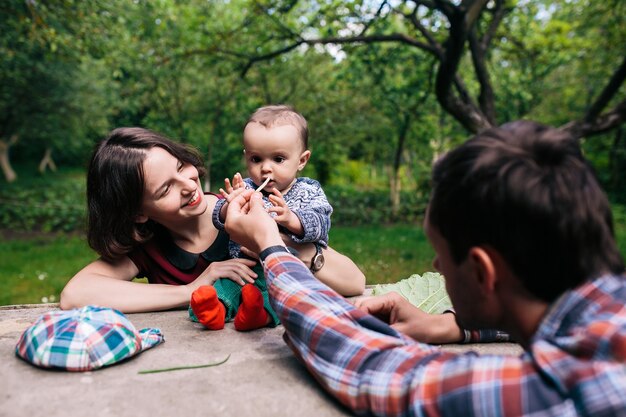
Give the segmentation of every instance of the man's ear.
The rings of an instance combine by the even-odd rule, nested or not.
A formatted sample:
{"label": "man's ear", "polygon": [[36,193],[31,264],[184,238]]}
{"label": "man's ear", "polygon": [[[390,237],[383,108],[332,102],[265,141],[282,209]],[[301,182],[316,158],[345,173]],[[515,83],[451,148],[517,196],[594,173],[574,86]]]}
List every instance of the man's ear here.
{"label": "man's ear", "polygon": [[471,247],[467,256],[476,275],[477,283],[482,289],[485,294],[494,293],[498,279],[497,266],[497,260],[493,251],[482,247]]}
{"label": "man's ear", "polygon": [[142,214],[139,214],[135,216],[135,222],[138,223],[146,223],[149,219],[148,217]]}
{"label": "man's ear", "polygon": [[305,150],[301,155],[299,160],[298,171],[301,171],[306,165],[311,155],[311,151],[309,150]]}

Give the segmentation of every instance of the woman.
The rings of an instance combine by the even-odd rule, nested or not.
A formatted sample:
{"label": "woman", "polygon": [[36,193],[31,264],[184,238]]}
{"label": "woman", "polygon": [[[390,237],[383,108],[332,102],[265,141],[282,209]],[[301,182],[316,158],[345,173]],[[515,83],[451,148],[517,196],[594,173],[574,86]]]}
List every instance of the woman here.
{"label": "woman", "polygon": [[[230,279],[242,286],[253,283],[260,277],[251,269],[257,261],[246,259],[228,259],[228,234],[213,227],[211,215],[219,196],[202,191],[201,180],[205,172],[201,158],[197,151],[149,130],[140,128],[121,128],[113,130],[108,137],[98,145],[90,161],[87,178],[88,222],[88,243],[100,255],[99,259],[87,265],[70,280],[62,292],[60,303],[62,310],[93,304],[111,307],[128,313],[163,310],[188,306],[193,292],[204,286],[211,286],[220,278]],[[343,281],[337,289],[345,295],[354,295],[363,291],[364,284],[363,275],[350,259],[334,251],[327,251],[324,273],[318,276],[324,282],[326,277],[350,277],[350,282]],[[312,243],[298,248],[302,261],[308,265],[317,251]],[[148,277],[149,285],[131,281],[136,277]],[[334,281],[329,279],[327,283],[332,286]]]}

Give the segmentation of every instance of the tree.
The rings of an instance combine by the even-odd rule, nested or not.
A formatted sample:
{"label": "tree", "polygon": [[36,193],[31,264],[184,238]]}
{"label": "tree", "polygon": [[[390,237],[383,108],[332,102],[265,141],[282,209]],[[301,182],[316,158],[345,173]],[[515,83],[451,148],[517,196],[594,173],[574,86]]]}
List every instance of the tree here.
{"label": "tree", "polygon": [[[534,2],[498,0],[464,0],[457,3],[447,0],[365,1],[294,2],[278,0],[257,2],[250,6],[256,17],[275,29],[268,32],[282,35],[262,38],[255,45],[255,51],[248,51],[246,55],[249,67],[263,60],[272,59],[301,47],[320,45],[358,45],[378,43],[404,44],[430,54],[436,63],[436,75],[434,91],[441,107],[470,132],[476,132],[504,121],[498,117],[497,92],[493,86],[492,69],[503,62],[494,62],[517,34],[506,30],[521,19],[538,21],[538,30],[546,29],[540,22],[549,22],[552,16],[558,17],[564,11],[579,22],[584,22],[591,2],[584,0],[573,2],[540,2],[536,8]],[[626,54],[623,49],[626,44],[624,2],[594,2],[593,9],[610,11],[607,15],[620,16],[612,22],[611,31],[617,34],[618,60],[613,62],[613,72],[600,90],[594,91],[594,97],[582,114],[561,126],[577,137],[587,137],[611,130],[623,123],[626,118],[626,99],[617,91],[626,78]],[[398,19],[403,23],[400,28],[386,24],[391,19]],[[516,38],[516,47],[523,47],[526,39]],[[577,31],[571,30],[569,36],[577,36]]]}
{"label": "tree", "polygon": [[419,122],[425,120],[425,115],[435,110],[429,102],[433,77],[428,71],[430,65],[428,56],[418,51],[405,47],[392,48],[388,45],[371,44],[363,48],[355,48],[347,59],[348,63],[346,72],[356,79],[357,88],[367,91],[371,99],[387,121],[388,131],[385,141],[376,141],[375,159],[381,159],[382,154],[388,158],[390,199],[392,207],[392,213],[396,214],[399,208],[401,187],[400,169],[407,154],[407,148],[409,144],[429,147],[427,142],[419,139],[429,137],[420,133],[428,131]]}
{"label": "tree", "polygon": [[52,149],[58,147],[69,153],[74,148],[86,146],[86,137],[92,130],[100,134],[107,114],[100,100],[96,100],[106,88],[101,88],[97,62],[91,62],[87,65],[84,58],[73,50],[74,38],[59,24],[65,20],[65,8],[54,9],[36,2],[8,1],[1,5],[0,24],[4,30],[0,34],[0,53],[4,57],[0,62],[0,161],[6,181],[12,182],[17,178],[10,164],[9,149],[19,143],[30,151],[45,155],[40,166],[52,163]]}

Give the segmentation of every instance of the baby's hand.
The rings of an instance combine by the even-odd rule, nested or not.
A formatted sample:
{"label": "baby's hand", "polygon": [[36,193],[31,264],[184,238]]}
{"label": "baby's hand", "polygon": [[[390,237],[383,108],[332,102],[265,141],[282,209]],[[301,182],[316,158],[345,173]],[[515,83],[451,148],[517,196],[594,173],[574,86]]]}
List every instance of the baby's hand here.
{"label": "baby's hand", "polygon": [[224,189],[220,188],[220,192],[224,198],[228,201],[230,201],[229,196],[233,191],[238,189],[245,188],[245,184],[242,177],[240,173],[237,172],[234,176],[232,182],[231,186],[231,181],[227,178],[224,179],[224,185],[225,183]]}
{"label": "baby's hand", "polygon": [[302,227],[299,218],[291,211],[279,190],[274,188],[268,198],[273,206],[266,210],[270,213],[275,213],[274,220],[280,225],[285,227],[296,234],[300,234]]}
{"label": "baby's hand", "polygon": [[237,172],[234,176],[232,182],[227,178],[224,179],[224,189],[220,188],[219,190],[221,195],[226,199],[226,203],[222,207],[220,211],[220,218],[224,221],[226,214],[228,203],[234,198],[235,198],[245,190],[245,184],[242,177],[240,173]]}

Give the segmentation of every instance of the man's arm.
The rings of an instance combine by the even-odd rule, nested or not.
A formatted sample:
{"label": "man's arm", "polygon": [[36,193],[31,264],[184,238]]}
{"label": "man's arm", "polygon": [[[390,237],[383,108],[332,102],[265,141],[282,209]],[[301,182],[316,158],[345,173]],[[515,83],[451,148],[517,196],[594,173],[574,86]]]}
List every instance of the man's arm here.
{"label": "man's arm", "polygon": [[365,312],[374,315],[390,325],[397,330],[420,342],[432,344],[459,343],[464,337],[463,332],[456,322],[454,314],[450,313],[438,314],[428,314],[412,304],[398,293],[393,291],[379,296],[370,296],[357,298],[354,302],[355,306]]}
{"label": "man's arm", "polygon": [[508,342],[512,340],[508,333],[498,330],[466,330],[461,328],[456,321],[454,310],[448,310],[442,314],[433,314],[425,313],[396,292],[390,292],[383,295],[368,297],[359,297],[353,304],[365,312],[380,318],[396,329],[420,342],[432,344]]}
{"label": "man's arm", "polygon": [[[378,415],[461,415],[468,416],[499,415],[522,415],[554,407],[553,411],[568,411],[552,381],[545,381],[539,376],[528,355],[521,358],[493,356],[480,357],[471,353],[460,355],[442,351],[431,346],[415,342],[383,322],[348,303],[345,299],[314,278],[304,263],[280,248],[283,244],[278,233],[277,225],[263,209],[260,194],[247,193],[231,201],[227,217],[226,229],[232,237],[257,253],[265,251],[262,257],[272,305],[284,325],[288,342],[295,353],[324,388],[348,407],[358,413],[372,413]],[[267,254],[271,246],[276,251]]]}

